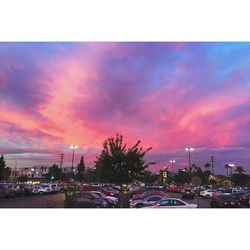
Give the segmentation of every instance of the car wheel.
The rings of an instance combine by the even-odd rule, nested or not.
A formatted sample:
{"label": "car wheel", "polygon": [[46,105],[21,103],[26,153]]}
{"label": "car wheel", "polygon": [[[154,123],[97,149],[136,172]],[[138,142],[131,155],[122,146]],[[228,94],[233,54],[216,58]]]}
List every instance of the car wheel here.
{"label": "car wheel", "polygon": [[41,192],[39,192],[40,195],[44,195],[43,194],[42,190]]}
{"label": "car wheel", "polygon": [[96,206],[95,204],[95,208],[101,208],[101,205],[97,204]]}
{"label": "car wheel", "polygon": [[210,197],[210,195],[206,195],[206,198],[209,199]]}

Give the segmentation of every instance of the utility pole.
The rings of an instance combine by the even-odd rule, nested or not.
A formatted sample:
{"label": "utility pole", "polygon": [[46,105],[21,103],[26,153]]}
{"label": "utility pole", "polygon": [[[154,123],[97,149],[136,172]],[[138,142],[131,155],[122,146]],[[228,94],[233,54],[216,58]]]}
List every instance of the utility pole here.
{"label": "utility pole", "polygon": [[64,154],[61,154],[60,157],[60,170],[62,171],[59,172],[60,174],[60,181],[61,179],[62,172],[63,171],[62,168],[63,164]]}
{"label": "utility pole", "polygon": [[61,154],[60,157],[60,168],[62,169],[63,162],[64,156],[64,154]]}
{"label": "utility pole", "polygon": [[214,156],[211,156],[211,161],[212,165],[211,163],[212,169],[212,174],[214,174]]}

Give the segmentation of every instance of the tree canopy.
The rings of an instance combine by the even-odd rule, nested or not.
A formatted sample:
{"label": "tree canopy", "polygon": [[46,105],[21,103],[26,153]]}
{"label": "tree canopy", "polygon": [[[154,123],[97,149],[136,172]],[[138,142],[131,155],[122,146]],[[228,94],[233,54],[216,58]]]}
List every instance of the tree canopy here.
{"label": "tree canopy", "polygon": [[11,170],[10,168],[6,166],[6,163],[3,155],[1,155],[0,160],[0,181],[3,180],[8,180],[8,179],[11,174]]}
{"label": "tree canopy", "polygon": [[79,163],[77,167],[77,171],[76,178],[77,181],[81,181],[81,183],[84,179],[85,167],[84,158],[82,155]]}
{"label": "tree canopy", "polygon": [[148,148],[144,151],[140,145],[141,141],[138,140],[131,148],[127,148],[127,144],[123,142],[123,136],[118,134],[114,137],[110,137],[106,139],[103,145],[103,149],[101,153],[97,158],[95,162],[95,171],[97,175],[98,181],[102,182],[106,182],[115,183],[119,185],[126,184],[134,180],[140,180],[144,175],[146,170],[150,164],[154,164],[153,162],[149,163],[145,162],[144,158],[147,152],[148,152],[153,148]]}

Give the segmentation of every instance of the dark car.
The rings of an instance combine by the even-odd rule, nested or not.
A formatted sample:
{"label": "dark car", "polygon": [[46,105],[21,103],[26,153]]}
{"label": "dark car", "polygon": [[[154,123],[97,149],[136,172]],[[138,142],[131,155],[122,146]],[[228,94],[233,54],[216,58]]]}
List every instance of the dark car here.
{"label": "dark car", "polygon": [[210,207],[213,208],[240,208],[241,206],[240,202],[238,198],[232,195],[222,195],[214,198],[215,199],[210,202]]}
{"label": "dark car", "polygon": [[89,192],[80,192],[76,194],[76,198],[75,207],[80,208],[103,208],[108,207],[108,202],[100,198],[99,197],[99,196],[93,193]]}
{"label": "dark car", "polygon": [[31,196],[33,193],[32,194],[33,188],[31,185],[24,184],[20,184],[19,187],[20,196]]}
{"label": "dark car", "polygon": [[0,183],[0,198],[8,198],[12,196],[13,196],[14,192],[13,194],[12,190],[9,185],[4,183]]}
{"label": "dark car", "polygon": [[185,199],[185,198],[188,199],[192,199],[196,196],[195,195],[194,191],[190,188],[186,188],[182,190],[182,198]]}
{"label": "dark car", "polygon": [[250,206],[250,200],[249,202],[250,196],[250,192],[243,194],[238,197],[239,201],[240,202],[242,206],[248,206],[246,207]]}

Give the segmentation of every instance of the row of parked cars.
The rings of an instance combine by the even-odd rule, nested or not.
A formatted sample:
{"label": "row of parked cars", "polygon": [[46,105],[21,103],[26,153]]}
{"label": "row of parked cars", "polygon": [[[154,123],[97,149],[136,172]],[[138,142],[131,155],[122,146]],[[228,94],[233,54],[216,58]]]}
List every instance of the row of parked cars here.
{"label": "row of parked cars", "polygon": [[118,203],[118,199],[120,191],[120,188],[115,186],[116,185],[100,184],[84,184],[76,186],[78,191],[76,193],[74,202],[73,207],[78,208],[112,208],[117,207]]}
{"label": "row of parked cars", "polygon": [[149,190],[142,193],[133,194],[130,199],[129,202],[131,208],[146,208],[144,207],[151,208],[197,208],[197,204],[191,204],[177,198],[171,198],[170,195],[162,191],[158,190]]}
{"label": "row of parked cars", "polygon": [[171,204],[170,200],[177,198],[171,198],[172,193],[179,193],[183,199],[194,199],[198,195],[202,198],[210,200],[210,207],[215,208],[224,207],[222,208],[233,207],[250,207],[250,189],[243,187],[219,187],[221,188],[194,187],[185,185],[179,186],[169,185],[165,187],[160,186],[156,187],[145,187],[136,189],[131,191],[130,207],[137,207],[135,208],[144,207],[164,207],[162,202],[167,199],[170,201],[165,204],[169,204],[168,207],[178,207],[176,204],[178,203],[180,207],[196,207],[195,204],[189,204],[184,201],[179,199],[179,201],[173,206],[170,205]]}
{"label": "row of parked cars", "polygon": [[211,198],[210,205],[212,208],[216,208],[223,207],[221,208],[231,207],[236,208],[245,207],[249,207],[250,205],[250,190],[246,188],[240,187],[236,188],[225,188],[209,189],[203,190],[200,192],[200,196],[204,198]]}
{"label": "row of parked cars", "polygon": [[17,196],[18,197],[35,195],[36,194],[41,194],[39,195],[45,194],[49,194],[63,191],[63,188],[58,185],[60,184],[50,183],[45,183],[33,185],[31,184],[24,184],[6,183],[0,183],[0,198],[9,198]]}

